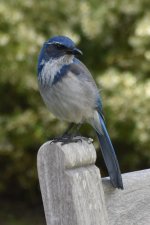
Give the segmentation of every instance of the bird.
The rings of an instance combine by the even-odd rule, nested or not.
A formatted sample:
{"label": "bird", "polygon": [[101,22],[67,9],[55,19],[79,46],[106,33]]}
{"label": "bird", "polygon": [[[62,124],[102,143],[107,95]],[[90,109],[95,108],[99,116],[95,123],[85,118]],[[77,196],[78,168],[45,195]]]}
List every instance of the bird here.
{"label": "bird", "polygon": [[87,123],[91,125],[94,129],[98,137],[103,158],[107,168],[111,183],[114,188],[123,189],[123,183],[120,169],[118,161],[110,138],[106,127],[103,112],[102,104],[102,100],[98,89],[93,77],[86,66],[80,61],[78,56],[82,55],[82,52],[69,37],[65,36],[54,36],[45,41],[39,54],[38,61],[37,71],[38,77],[38,82],[39,90],[44,102],[51,113],[55,115],[59,120],[65,121],[79,125],[80,124]]}

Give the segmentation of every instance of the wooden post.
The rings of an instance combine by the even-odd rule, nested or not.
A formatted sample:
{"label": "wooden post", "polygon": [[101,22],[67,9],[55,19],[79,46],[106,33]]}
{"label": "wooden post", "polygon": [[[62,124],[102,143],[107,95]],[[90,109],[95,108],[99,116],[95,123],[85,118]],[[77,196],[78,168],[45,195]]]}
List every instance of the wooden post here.
{"label": "wooden post", "polygon": [[38,153],[38,172],[43,202],[47,225],[108,225],[108,220],[104,197],[103,187],[101,181],[100,173],[99,169],[95,166],[96,154],[95,150],[93,145],[83,140],[82,142],[75,143],[71,143],[66,145],[62,145],[59,143],[55,143],[48,142],[43,145],[40,149]]}
{"label": "wooden post", "polygon": [[123,175],[124,190],[114,189],[111,184],[108,178],[103,178],[101,184],[101,179],[99,169],[94,165],[96,157],[94,146],[83,140],[82,142],[72,143],[66,145],[56,144],[48,142],[41,147],[38,153],[38,171],[40,184],[44,207],[47,225],[134,225],[132,224],[141,225],[150,225],[150,169],[124,174]]}

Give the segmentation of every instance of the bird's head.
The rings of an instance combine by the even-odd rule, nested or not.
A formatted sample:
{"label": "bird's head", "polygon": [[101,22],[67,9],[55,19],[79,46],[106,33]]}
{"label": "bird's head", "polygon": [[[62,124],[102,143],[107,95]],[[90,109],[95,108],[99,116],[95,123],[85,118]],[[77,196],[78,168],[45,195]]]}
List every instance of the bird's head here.
{"label": "bird's head", "polygon": [[69,38],[65,36],[56,36],[49,39],[49,40],[44,43],[40,53],[38,63],[38,68],[43,61],[46,61],[58,59],[66,55],[68,58],[68,56],[72,57],[73,56],[82,55],[82,52],[77,48],[76,47],[74,42]]}

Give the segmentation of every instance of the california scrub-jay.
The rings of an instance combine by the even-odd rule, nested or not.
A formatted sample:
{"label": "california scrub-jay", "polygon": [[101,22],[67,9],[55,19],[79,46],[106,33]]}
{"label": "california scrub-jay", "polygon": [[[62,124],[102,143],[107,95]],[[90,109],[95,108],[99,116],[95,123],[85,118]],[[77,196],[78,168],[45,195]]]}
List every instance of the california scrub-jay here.
{"label": "california scrub-jay", "polygon": [[104,122],[104,118],[102,110],[102,104],[100,95],[94,80],[92,76],[89,71],[83,63],[76,58],[77,55],[81,55],[82,53],[75,45],[73,41],[67,37],[63,36],[55,36],[44,43],[38,58],[38,77],[39,89],[42,97],[49,110],[58,118],[62,120],[77,124],[88,123],[94,128],[97,134],[100,144],[103,157],[106,164],[107,169],[109,173],[112,185],[116,188],[123,189],[122,179],[118,162],[109,136]]}

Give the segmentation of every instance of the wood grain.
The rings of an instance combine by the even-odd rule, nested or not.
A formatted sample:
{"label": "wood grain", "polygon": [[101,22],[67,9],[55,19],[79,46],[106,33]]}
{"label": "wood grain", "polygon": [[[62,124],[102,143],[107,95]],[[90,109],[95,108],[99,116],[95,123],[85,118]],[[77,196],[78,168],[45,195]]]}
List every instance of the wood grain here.
{"label": "wood grain", "polygon": [[47,225],[108,225],[108,219],[104,200],[104,196],[99,169],[95,166],[96,154],[95,150],[93,145],[83,140],[82,142],[75,143],[71,143],[66,145],[62,145],[59,143],[56,144],[48,142],[43,145],[40,149],[38,153],[38,172],[43,202]]}
{"label": "wood grain", "polygon": [[110,225],[150,225],[150,169],[146,169],[148,170],[144,170],[135,172],[127,173],[122,175],[123,177],[124,188],[123,192],[122,190],[113,189],[110,183],[108,178],[103,179],[103,185],[105,196],[105,201],[109,218]]}
{"label": "wood grain", "polygon": [[56,144],[48,142],[41,147],[38,153],[38,158],[37,162],[39,179],[47,225],[150,225],[150,169],[124,174],[123,175],[124,190],[114,189],[111,184],[109,178],[101,178],[99,169],[95,166],[96,154],[93,145],[83,140],[82,142],[72,143],[66,145]]}

